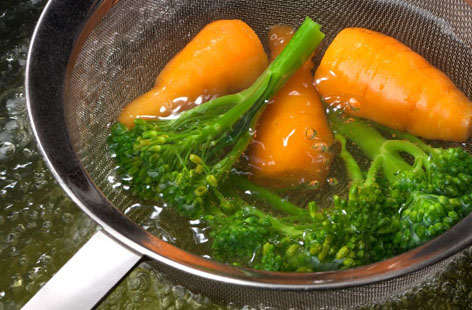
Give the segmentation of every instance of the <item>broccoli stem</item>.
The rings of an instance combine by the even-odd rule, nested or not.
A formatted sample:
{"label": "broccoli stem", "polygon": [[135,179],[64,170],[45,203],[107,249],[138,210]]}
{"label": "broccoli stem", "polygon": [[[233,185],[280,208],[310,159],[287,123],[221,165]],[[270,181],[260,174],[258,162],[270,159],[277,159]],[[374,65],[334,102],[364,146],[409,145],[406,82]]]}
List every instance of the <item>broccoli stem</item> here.
{"label": "broccoli stem", "polygon": [[299,207],[295,205],[266,189],[251,182],[245,177],[233,174],[230,177],[229,182],[237,187],[243,191],[250,191],[252,196],[256,199],[265,203],[266,203],[276,210],[290,215],[310,217],[308,210]]}
{"label": "broccoli stem", "polygon": [[262,219],[264,218],[268,218],[270,220],[272,228],[278,231],[283,233],[292,238],[295,238],[301,236],[304,232],[304,231],[296,228],[296,226],[287,225],[283,223],[274,217],[254,207],[250,206],[246,208],[250,208],[250,212],[255,215]]}
{"label": "broccoli stem", "polygon": [[369,159],[373,160],[381,154],[381,148],[386,139],[376,130],[366,122],[361,120],[352,118],[353,117],[346,118],[338,112],[330,112],[328,115],[329,123],[333,126],[336,133],[340,134],[347,138],[351,141],[354,142]]}
{"label": "broccoli stem", "polygon": [[392,140],[387,140],[372,126],[368,122],[352,117],[346,119],[338,112],[331,112],[328,116],[331,125],[336,132],[343,135],[356,144],[365,155],[374,162],[368,172],[366,182],[370,183],[375,177],[377,170],[382,166],[383,172],[388,181],[392,183],[396,181],[399,172],[414,169],[414,167],[407,163],[400,154],[401,151],[410,154],[415,158],[415,163],[420,159],[427,170],[428,166],[428,156],[424,151],[414,144],[408,141]]}
{"label": "broccoli stem", "polygon": [[341,149],[340,156],[343,160],[345,164],[346,168],[347,171],[350,178],[354,184],[360,184],[364,182],[364,177],[359,166],[354,158],[351,154],[351,153],[347,151],[346,146],[346,141],[345,137],[340,134],[335,134],[335,138],[341,145]]}
{"label": "broccoli stem", "polygon": [[213,170],[220,176],[223,176],[223,174],[228,172],[247,148],[249,144],[252,140],[254,131],[260,116],[264,112],[264,107],[256,111],[255,115],[252,118],[248,130],[244,131],[238,138],[236,143],[228,154],[214,166]]}
{"label": "broccoli stem", "polygon": [[261,219],[267,219],[271,222],[271,227],[275,230],[283,233],[292,238],[296,238],[303,234],[303,230],[298,229],[294,226],[285,224],[280,221],[276,218],[269,214],[262,211],[255,207],[250,205],[243,199],[242,199],[234,189],[229,187],[227,183],[221,189],[225,196],[234,198],[234,203],[238,205],[247,212],[251,214],[256,216]]}
{"label": "broccoli stem", "polygon": [[[307,17],[284,49],[278,56],[249,88],[236,94],[218,98],[194,108],[184,113],[175,121],[179,123],[183,121],[187,121],[187,118],[199,117],[207,111],[218,110],[222,107],[228,106],[230,107],[224,114],[220,113],[219,119],[205,129],[205,136],[212,136],[217,134],[223,129],[232,127],[244,114],[250,110],[257,110],[267,103],[267,99],[272,98],[285,83],[306,61],[325,36],[320,30],[320,25]],[[248,116],[249,123],[253,118]]]}
{"label": "broccoli stem", "polygon": [[407,140],[413,143],[419,147],[424,151],[428,153],[430,153],[433,151],[433,147],[430,146],[424,142],[424,141],[417,137],[406,132],[390,128],[386,126],[378,124],[376,124],[377,127],[384,131],[389,133],[393,136],[399,138]]}

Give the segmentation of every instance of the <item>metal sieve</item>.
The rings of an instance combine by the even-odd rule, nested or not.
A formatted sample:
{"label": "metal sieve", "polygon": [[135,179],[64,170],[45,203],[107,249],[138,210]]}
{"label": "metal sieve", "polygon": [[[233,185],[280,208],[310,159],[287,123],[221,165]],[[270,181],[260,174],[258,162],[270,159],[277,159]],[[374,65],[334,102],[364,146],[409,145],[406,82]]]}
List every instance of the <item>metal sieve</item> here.
{"label": "metal sieve", "polygon": [[[448,75],[468,97],[472,95],[472,6],[461,0],[407,0],[318,1],[250,0],[51,0],[44,11],[35,32],[28,59],[26,82],[28,108],[33,130],[47,163],[60,184],[79,207],[103,227],[33,298],[23,309],[85,309],[93,307],[114,284],[142,257],[175,284],[181,284],[193,291],[209,297],[217,303],[266,307],[277,309],[348,309],[382,301],[413,286],[443,268],[453,255],[472,242],[472,215],[468,216],[447,232],[421,247],[382,262],[343,271],[308,273],[275,273],[233,267],[211,261],[178,248],[147,232],[141,225],[142,216],[127,216],[122,212],[137,202],[129,193],[109,182],[114,177],[114,164],[109,154],[106,141],[110,126],[116,119],[123,106],[150,88],[159,70],[179,50],[208,22],[218,19],[242,19],[254,29],[264,42],[269,25],[282,23],[298,26],[306,15],[323,25],[327,37],[315,61],[319,61],[327,45],[342,28],[350,26],[366,27],[395,37],[415,50]],[[175,217],[167,219],[172,225],[181,219]]]}

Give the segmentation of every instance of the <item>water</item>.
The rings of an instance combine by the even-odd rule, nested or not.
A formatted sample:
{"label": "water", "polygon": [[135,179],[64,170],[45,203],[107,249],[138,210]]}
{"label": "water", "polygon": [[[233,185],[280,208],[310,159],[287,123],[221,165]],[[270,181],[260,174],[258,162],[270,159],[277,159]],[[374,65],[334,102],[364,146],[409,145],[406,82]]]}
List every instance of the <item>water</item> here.
{"label": "water", "polygon": [[[33,27],[32,20],[36,20],[45,0],[2,0],[0,4],[0,85],[0,270],[0,309],[18,309],[62,266],[96,229],[96,225],[79,211],[56,184],[42,161],[27,125],[22,87],[26,47]],[[141,264],[126,277],[100,305],[97,309],[227,309],[232,307],[219,307],[203,296],[196,295],[179,286],[173,286],[161,275],[152,270],[145,264]],[[461,254],[446,270],[422,286],[386,302],[366,309],[426,309],[430,310],[451,309],[472,309],[472,249]],[[160,209],[150,208],[149,219],[157,219]],[[200,238],[200,232],[196,229],[194,238]],[[193,223],[197,228],[199,223]]]}
{"label": "water", "polygon": [[[44,164],[33,140],[27,120],[23,84],[24,69],[28,43],[34,24],[30,21],[35,21],[46,1],[27,0],[13,1],[5,0],[0,3],[0,91],[0,309],[19,309],[88,239],[98,227],[75,206],[56,183]],[[123,281],[99,307],[99,309],[214,309],[218,308],[205,298],[191,293],[183,288],[174,288],[159,275],[151,271],[147,265],[143,263],[127,276]],[[155,216],[158,209],[150,215]]]}

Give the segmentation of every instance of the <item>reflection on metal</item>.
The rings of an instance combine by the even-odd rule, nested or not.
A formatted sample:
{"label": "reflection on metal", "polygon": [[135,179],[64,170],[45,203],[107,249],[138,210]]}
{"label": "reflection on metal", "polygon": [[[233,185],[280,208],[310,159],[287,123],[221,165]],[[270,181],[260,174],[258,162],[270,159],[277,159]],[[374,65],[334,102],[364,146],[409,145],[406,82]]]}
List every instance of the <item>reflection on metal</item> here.
{"label": "reflection on metal", "polygon": [[66,309],[75,310],[85,310],[90,309],[100,301],[106,294],[139,260],[141,256],[113,239],[105,233],[99,231],[50,279],[22,309],[27,310],[47,309],[52,310],[62,310]]}

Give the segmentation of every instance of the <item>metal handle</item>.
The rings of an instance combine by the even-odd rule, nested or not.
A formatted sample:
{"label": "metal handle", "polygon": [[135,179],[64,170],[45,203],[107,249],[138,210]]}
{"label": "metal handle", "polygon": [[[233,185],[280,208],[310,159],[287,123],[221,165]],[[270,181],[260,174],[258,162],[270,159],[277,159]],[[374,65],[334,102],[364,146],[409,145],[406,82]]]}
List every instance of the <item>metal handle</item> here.
{"label": "metal handle", "polygon": [[105,232],[99,231],[51,278],[22,309],[25,310],[39,310],[43,309],[54,310],[81,310],[90,309],[98,303],[102,298],[139,260],[142,256],[134,251],[125,246],[106,234]]}

